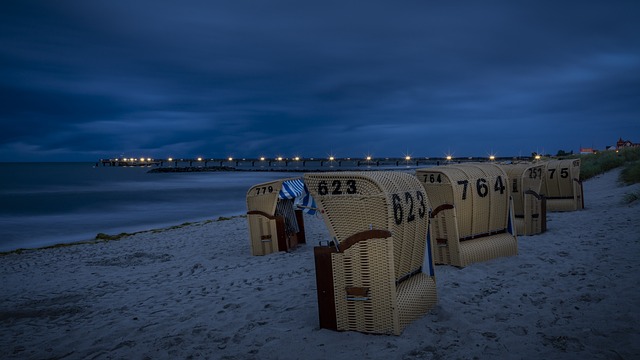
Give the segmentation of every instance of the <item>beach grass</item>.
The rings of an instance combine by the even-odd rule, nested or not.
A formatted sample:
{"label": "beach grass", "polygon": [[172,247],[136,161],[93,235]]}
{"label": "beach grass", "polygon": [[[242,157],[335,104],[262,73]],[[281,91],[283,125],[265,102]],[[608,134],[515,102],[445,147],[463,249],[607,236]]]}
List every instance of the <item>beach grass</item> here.
{"label": "beach grass", "polygon": [[636,201],[640,200],[640,191],[636,191],[636,192],[629,193],[624,196],[623,201],[624,204],[630,204]]}
{"label": "beach grass", "polygon": [[[620,180],[627,185],[640,183],[640,160],[636,160],[627,164],[626,164],[620,174]],[[636,191],[625,195],[624,200],[625,204],[629,204],[634,202],[640,200],[640,190],[636,190]]]}
{"label": "beach grass", "polygon": [[581,159],[580,176],[582,180],[586,180],[616,168],[623,167],[620,177],[620,180],[627,184],[631,184],[640,182],[640,147],[624,149],[617,151],[603,151],[595,154],[581,155]]}
{"label": "beach grass", "polygon": [[627,184],[632,184],[640,182],[640,160],[636,160],[625,165],[624,169],[622,171],[620,176],[622,181]]}

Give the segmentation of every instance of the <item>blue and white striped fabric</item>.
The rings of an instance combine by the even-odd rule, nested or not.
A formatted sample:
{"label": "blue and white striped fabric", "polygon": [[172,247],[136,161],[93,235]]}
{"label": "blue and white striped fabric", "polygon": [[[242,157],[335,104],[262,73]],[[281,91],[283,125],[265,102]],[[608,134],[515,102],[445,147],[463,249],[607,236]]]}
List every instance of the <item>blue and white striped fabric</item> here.
{"label": "blue and white striped fabric", "polygon": [[311,196],[305,183],[304,186],[304,195],[302,198],[301,206],[302,206],[304,212],[308,214],[312,215],[316,214],[317,205],[316,205],[315,201]]}
{"label": "blue and white striped fabric", "polygon": [[296,179],[292,180],[283,181],[282,188],[279,193],[279,199],[296,199],[295,204],[303,208],[303,212],[312,215],[316,213],[316,209],[317,207],[314,199],[310,195],[306,186],[301,179]]}
{"label": "blue and white striped fabric", "polygon": [[279,194],[279,198],[284,199],[293,199],[297,197],[301,196],[304,190],[304,182],[300,179],[295,179],[293,180],[288,180],[283,182],[282,187]]}

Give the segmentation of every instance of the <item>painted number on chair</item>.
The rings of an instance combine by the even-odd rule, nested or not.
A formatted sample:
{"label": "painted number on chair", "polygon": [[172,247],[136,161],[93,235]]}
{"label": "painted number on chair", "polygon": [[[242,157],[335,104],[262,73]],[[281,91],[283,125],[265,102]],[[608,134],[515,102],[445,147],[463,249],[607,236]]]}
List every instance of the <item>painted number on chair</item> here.
{"label": "painted number on chair", "polygon": [[344,186],[342,180],[337,179],[330,182],[323,180],[319,182],[318,187],[318,195],[328,195],[329,193],[332,195],[353,194],[357,194],[357,188],[356,181],[351,179],[344,181]]}
{"label": "painted number on chair", "polygon": [[406,222],[413,222],[416,218],[416,211],[418,217],[422,219],[426,214],[426,206],[424,194],[420,191],[416,191],[415,196],[415,200],[412,193],[406,192],[403,194],[392,194],[392,202],[394,214],[394,220],[397,225],[401,225],[406,219]]}
{"label": "painted number on chair", "polygon": [[[475,186],[476,192],[479,197],[486,197],[489,193],[489,186],[486,178],[477,178]],[[503,177],[499,175],[493,185],[493,191],[501,193],[499,194],[504,194],[506,187],[502,178]],[[469,180],[458,180],[457,184],[463,186],[462,196],[462,200],[466,200],[468,191]]]}
{"label": "painted number on chair", "polygon": [[[563,178],[568,178],[569,176],[568,168],[561,168],[560,173],[560,177]],[[551,168],[553,169],[548,169],[549,173],[549,179],[553,179],[556,171],[556,169]]]}
{"label": "painted number on chair", "polygon": [[[528,177],[532,179],[534,179],[541,178],[542,174],[542,168],[540,167],[536,168],[529,168],[528,171]],[[555,172],[555,169],[554,170]],[[552,179],[552,176],[551,177]]]}
{"label": "painted number on chair", "polygon": [[260,187],[256,188],[256,192],[257,191],[255,195],[262,195],[267,193],[272,193],[274,189],[273,190],[273,186],[267,186],[269,187],[264,186],[266,187]]}
{"label": "painted number on chair", "polygon": [[430,184],[437,183],[442,183],[442,179],[441,174],[430,173],[428,174],[424,174],[424,181],[422,182],[428,183],[432,183]]}

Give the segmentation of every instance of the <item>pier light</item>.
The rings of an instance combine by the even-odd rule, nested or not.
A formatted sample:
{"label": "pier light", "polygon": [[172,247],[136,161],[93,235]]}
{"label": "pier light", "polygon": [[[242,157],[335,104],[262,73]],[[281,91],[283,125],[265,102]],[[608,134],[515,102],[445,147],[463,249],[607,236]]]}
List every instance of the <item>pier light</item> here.
{"label": "pier light", "polygon": [[366,159],[367,161],[371,161],[372,157],[371,156],[367,156]]}
{"label": "pier light", "polygon": [[411,160],[411,157],[407,155],[406,157],[405,155],[405,160],[407,161]]}
{"label": "pier light", "polygon": [[148,160],[149,162],[153,160],[151,158],[147,158],[147,162]]}
{"label": "pier light", "polygon": [[301,158],[297,156],[293,159],[296,161],[299,161],[300,159]]}
{"label": "pier light", "polygon": [[334,156],[330,156],[329,159],[330,161],[334,161],[335,160]]}
{"label": "pier light", "polygon": [[260,157],[260,161],[265,161],[265,157]]}
{"label": "pier light", "polygon": [[451,155],[447,155],[446,158],[446,160],[450,161],[451,159],[452,161],[452,156]]}
{"label": "pier light", "polygon": [[490,155],[489,158],[492,162],[493,161],[495,160],[495,156],[494,155]]}
{"label": "pier light", "polygon": [[140,157],[140,162],[144,162],[145,160],[145,159],[143,156],[141,159]]}
{"label": "pier light", "polygon": [[202,157],[198,157],[197,160],[198,161],[202,161]]}
{"label": "pier light", "polygon": [[277,157],[278,162],[279,161],[282,161],[284,159],[281,157]]}
{"label": "pier light", "polygon": [[542,159],[541,158],[541,156],[537,154],[536,156],[535,154],[535,159],[538,160]]}
{"label": "pier light", "polygon": [[233,161],[233,159],[234,158],[230,157],[229,156],[228,161]]}
{"label": "pier light", "polygon": [[172,161],[174,160],[170,157],[169,156],[168,161]]}

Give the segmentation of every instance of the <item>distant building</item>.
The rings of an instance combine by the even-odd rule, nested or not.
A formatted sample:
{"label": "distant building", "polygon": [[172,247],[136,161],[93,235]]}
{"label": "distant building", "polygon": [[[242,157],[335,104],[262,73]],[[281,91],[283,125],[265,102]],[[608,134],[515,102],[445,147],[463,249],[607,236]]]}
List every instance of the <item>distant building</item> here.
{"label": "distant building", "polygon": [[621,138],[620,137],[616,145],[616,147],[617,149],[629,147],[640,147],[640,143],[634,143],[629,140],[624,140]]}
{"label": "distant building", "polygon": [[592,154],[597,153],[595,152],[597,151],[592,148],[580,148],[580,154]]}

